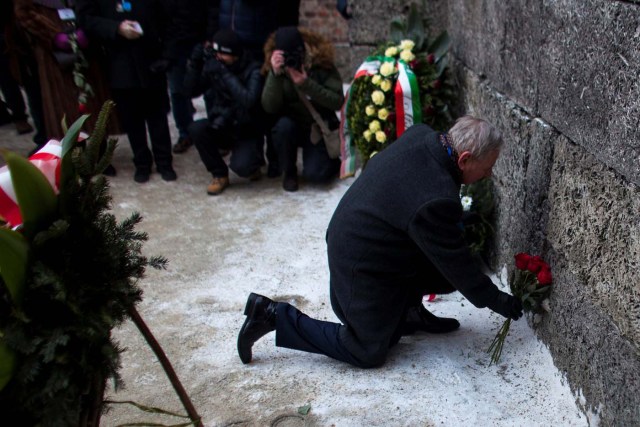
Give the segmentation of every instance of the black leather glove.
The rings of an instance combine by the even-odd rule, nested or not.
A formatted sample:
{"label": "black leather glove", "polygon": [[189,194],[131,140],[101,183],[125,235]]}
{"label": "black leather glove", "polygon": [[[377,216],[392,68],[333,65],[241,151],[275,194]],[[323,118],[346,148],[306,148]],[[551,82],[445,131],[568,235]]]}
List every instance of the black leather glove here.
{"label": "black leather glove", "polygon": [[208,59],[204,66],[203,71],[204,73],[217,75],[222,73],[227,70],[226,69],[225,65],[221,62],[215,58],[212,58]]}
{"label": "black leather glove", "polygon": [[499,290],[495,300],[489,304],[488,303],[488,308],[499,314],[503,316],[514,320],[518,320],[522,316],[522,312],[523,308],[520,299]]}

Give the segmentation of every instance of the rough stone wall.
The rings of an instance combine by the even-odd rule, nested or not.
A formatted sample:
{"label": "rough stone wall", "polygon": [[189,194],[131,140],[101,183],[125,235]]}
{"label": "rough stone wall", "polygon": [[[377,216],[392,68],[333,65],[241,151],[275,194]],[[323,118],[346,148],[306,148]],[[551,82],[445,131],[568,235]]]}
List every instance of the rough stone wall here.
{"label": "rough stone wall", "polygon": [[[525,251],[541,255],[551,264],[555,279],[549,315],[529,320],[552,353],[556,364],[565,374],[585,410],[596,413],[601,425],[640,425],[640,48],[640,3],[636,1],[596,0],[434,0],[424,2],[425,15],[434,19],[433,34],[446,27],[452,39],[452,68],[463,92],[462,110],[488,119],[503,131],[507,143],[494,170],[498,211],[496,254],[493,267],[497,270],[512,269],[514,253]],[[403,12],[410,2],[395,0],[353,0],[354,19],[348,24],[353,70],[371,47],[386,38],[391,11]]]}

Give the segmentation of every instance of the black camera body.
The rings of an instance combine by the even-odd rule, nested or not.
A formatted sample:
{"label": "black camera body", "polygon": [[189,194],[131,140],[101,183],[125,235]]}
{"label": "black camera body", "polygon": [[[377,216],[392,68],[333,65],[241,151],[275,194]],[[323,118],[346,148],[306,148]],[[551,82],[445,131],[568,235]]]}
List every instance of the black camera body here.
{"label": "black camera body", "polygon": [[284,66],[292,68],[301,71],[303,66],[304,58],[304,51],[286,51],[283,53],[284,61]]}

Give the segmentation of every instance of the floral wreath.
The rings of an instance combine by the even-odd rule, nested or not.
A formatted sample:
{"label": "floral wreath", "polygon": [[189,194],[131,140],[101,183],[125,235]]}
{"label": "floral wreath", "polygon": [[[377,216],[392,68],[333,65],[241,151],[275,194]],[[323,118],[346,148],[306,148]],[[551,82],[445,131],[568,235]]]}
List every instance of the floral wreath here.
{"label": "floral wreath", "polygon": [[436,130],[446,130],[453,121],[450,111],[455,99],[453,87],[448,83],[446,75],[448,63],[447,54],[450,42],[447,32],[443,32],[430,44],[426,38],[424,25],[414,3],[411,8],[407,23],[395,19],[391,24],[391,40],[379,46],[360,66],[356,72],[341,113],[342,131],[342,160],[341,177],[353,176],[355,172],[356,147],[365,165],[370,158],[396,140],[407,128],[418,123],[426,123]]}

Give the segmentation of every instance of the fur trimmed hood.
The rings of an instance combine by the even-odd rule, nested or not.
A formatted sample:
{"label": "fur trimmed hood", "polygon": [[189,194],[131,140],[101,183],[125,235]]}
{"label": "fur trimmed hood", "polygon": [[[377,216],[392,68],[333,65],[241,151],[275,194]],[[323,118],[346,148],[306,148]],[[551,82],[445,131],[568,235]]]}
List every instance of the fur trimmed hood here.
{"label": "fur trimmed hood", "polygon": [[[306,65],[328,69],[335,67],[335,50],[333,44],[319,34],[304,28],[298,28],[305,43],[306,52],[305,59]],[[271,68],[270,60],[272,53],[275,49],[275,31],[269,37],[265,43],[263,51],[264,51],[265,61],[262,67],[262,72],[265,76]]]}

